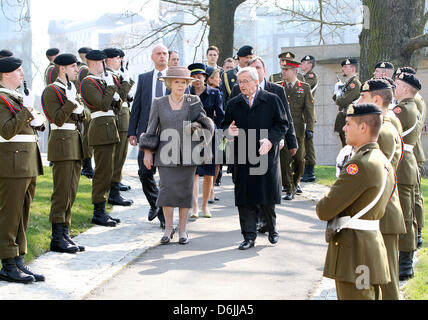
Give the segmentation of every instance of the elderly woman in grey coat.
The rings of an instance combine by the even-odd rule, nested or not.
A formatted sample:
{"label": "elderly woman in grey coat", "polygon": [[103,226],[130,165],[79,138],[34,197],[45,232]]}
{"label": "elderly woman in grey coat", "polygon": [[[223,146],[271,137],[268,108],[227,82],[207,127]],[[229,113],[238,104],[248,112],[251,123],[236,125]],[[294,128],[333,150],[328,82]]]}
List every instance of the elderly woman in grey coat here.
{"label": "elderly woman in grey coat", "polygon": [[[153,165],[159,168],[160,184],[159,196],[156,205],[163,208],[166,226],[164,235],[161,240],[161,244],[168,244],[173,237],[175,230],[173,226],[173,211],[175,207],[179,207],[179,224],[178,228],[180,244],[187,244],[189,241],[186,229],[188,213],[192,206],[193,190],[193,181],[197,166],[211,161],[212,156],[211,147],[211,141],[214,131],[214,123],[206,114],[198,96],[185,94],[185,90],[194,79],[190,77],[190,71],[184,67],[172,67],[167,70],[166,76],[161,78],[165,83],[166,87],[171,91],[170,95],[155,99],[151,108],[149,121],[147,130],[140,140],[140,147],[144,149],[144,164],[150,170]],[[146,137],[158,135],[160,140],[155,151],[146,144]]]}

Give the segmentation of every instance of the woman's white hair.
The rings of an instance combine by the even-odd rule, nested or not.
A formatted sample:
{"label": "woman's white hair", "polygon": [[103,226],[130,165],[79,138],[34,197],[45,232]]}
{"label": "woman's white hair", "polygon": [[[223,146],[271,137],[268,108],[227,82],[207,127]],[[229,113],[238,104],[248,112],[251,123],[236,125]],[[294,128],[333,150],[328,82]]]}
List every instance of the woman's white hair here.
{"label": "woman's white hair", "polygon": [[258,73],[256,69],[253,67],[244,67],[238,72],[237,77],[241,76],[239,75],[245,73],[249,73],[252,79],[258,81],[259,79]]}

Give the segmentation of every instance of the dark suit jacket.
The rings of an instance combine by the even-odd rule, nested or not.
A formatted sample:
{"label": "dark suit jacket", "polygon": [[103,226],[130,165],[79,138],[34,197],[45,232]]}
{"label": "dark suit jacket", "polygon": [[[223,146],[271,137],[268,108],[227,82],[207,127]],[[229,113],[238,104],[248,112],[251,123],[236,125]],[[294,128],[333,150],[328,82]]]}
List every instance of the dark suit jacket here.
{"label": "dark suit jacket", "polygon": [[[289,106],[288,101],[285,94],[284,88],[279,85],[273,83],[265,80],[265,90],[269,92],[277,95],[280,99],[285,109],[285,113],[287,117],[288,123],[288,129],[286,133],[285,138],[288,149],[298,148],[297,140],[296,138],[293,120],[291,115]],[[237,96],[241,93],[239,85],[235,85],[232,90],[230,97],[231,99]]]}

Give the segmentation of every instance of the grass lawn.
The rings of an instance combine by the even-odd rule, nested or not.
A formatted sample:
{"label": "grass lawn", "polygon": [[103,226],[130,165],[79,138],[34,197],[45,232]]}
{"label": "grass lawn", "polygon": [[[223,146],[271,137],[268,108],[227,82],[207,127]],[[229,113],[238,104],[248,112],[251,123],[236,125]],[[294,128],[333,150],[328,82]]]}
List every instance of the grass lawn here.
{"label": "grass lawn", "polygon": [[[28,263],[49,250],[51,238],[51,224],[49,221],[51,198],[53,187],[52,169],[48,167],[44,167],[44,175],[37,178],[37,183],[36,194],[30,210],[30,220],[27,232],[27,240],[28,252],[25,257],[25,261]],[[81,175],[77,196],[72,211],[72,219],[70,231],[70,235],[73,237],[87,230],[94,225],[91,222],[93,207],[91,199],[92,181]],[[110,211],[112,207],[108,205],[105,207]]]}
{"label": "grass lawn", "polygon": [[[422,232],[423,236],[423,247],[417,252],[419,261],[415,269],[415,277],[408,281],[404,290],[405,298],[409,300],[428,300],[428,223],[428,213],[425,216],[425,227]],[[315,171],[315,175],[317,178],[316,182],[324,185],[331,186],[336,179],[335,174],[335,167],[327,166],[316,166]],[[424,199],[425,213],[428,209],[428,179],[422,179],[421,186],[422,192]]]}

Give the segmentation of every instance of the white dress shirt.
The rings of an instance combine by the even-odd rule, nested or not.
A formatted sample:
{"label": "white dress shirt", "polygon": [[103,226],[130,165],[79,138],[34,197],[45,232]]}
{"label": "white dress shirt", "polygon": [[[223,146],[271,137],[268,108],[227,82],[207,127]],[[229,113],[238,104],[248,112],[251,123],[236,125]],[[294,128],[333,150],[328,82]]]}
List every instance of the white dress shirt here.
{"label": "white dress shirt", "polygon": [[[167,68],[162,71],[158,70],[155,67],[154,72],[152,86],[152,104],[156,96],[156,86],[158,78],[158,73],[161,72],[162,74],[162,76],[166,76],[166,74]],[[162,83],[163,96],[164,95],[166,95],[166,87],[164,83]]]}

